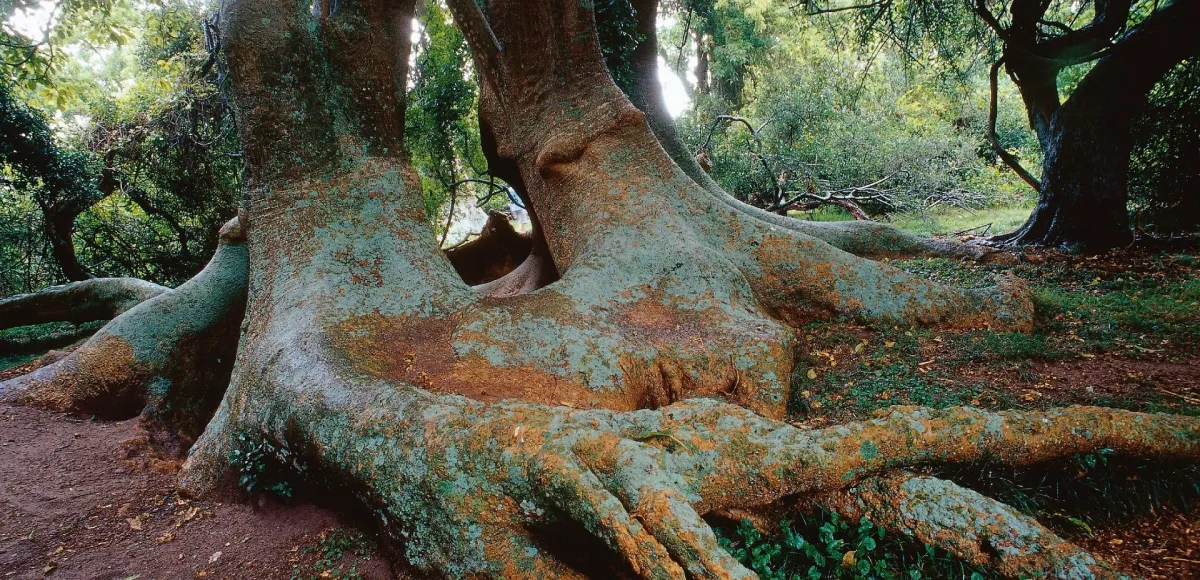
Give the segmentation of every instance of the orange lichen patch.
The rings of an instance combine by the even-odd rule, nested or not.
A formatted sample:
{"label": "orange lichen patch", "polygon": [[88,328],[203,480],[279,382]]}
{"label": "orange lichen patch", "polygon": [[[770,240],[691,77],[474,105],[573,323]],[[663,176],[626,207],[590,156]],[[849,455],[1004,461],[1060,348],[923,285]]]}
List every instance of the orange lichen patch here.
{"label": "orange lichen patch", "polygon": [[133,415],[145,402],[145,383],[150,371],[137,361],[130,345],[117,336],[102,336],[88,343],[57,363],[15,380],[24,383],[25,387],[18,397],[19,403],[39,406],[61,412],[75,412],[110,416]]}
{"label": "orange lichen patch", "polygon": [[831,320],[836,317],[836,313],[827,308],[819,306],[813,303],[802,302],[797,304],[780,307],[774,310],[774,316],[789,326],[798,329],[813,323]]}
{"label": "orange lichen patch", "polygon": [[616,434],[605,433],[582,440],[575,445],[574,451],[586,465],[597,472],[612,473],[617,470],[617,462],[620,457],[618,450],[624,439]]}
{"label": "orange lichen patch", "polygon": [[581,383],[549,372],[528,367],[499,367],[492,365],[481,356],[472,355],[457,361],[442,387],[450,390],[442,391],[435,384],[434,391],[458,394],[482,401],[495,401],[509,399],[516,399],[558,407],[567,407],[584,409],[595,408],[618,410],[631,410],[636,408],[637,396],[626,389],[618,390],[594,390]]}
{"label": "orange lichen patch", "polygon": [[451,345],[451,337],[458,323],[454,317],[432,318],[407,318],[372,315],[349,318],[340,324],[337,331],[330,334],[336,338],[334,344],[356,367],[381,377],[443,392],[452,392],[443,384],[456,363],[456,358]]}
{"label": "orange lichen patch", "polygon": [[655,295],[645,299],[639,300],[622,310],[623,317],[627,324],[640,328],[678,332],[685,325],[689,326],[694,333],[699,319],[692,313],[683,313],[679,309],[664,305]]}

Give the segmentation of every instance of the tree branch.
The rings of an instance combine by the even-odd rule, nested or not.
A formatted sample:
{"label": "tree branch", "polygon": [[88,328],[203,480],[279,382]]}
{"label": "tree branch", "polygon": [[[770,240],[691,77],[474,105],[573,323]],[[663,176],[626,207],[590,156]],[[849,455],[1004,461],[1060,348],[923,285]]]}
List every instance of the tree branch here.
{"label": "tree branch", "polygon": [[1005,62],[1003,57],[991,65],[990,76],[990,99],[989,106],[988,139],[993,149],[1002,160],[1028,184],[1036,191],[1041,191],[1041,183],[1021,165],[1018,159],[1005,149],[999,141],[996,128],[998,116],[998,81],[999,71]]}

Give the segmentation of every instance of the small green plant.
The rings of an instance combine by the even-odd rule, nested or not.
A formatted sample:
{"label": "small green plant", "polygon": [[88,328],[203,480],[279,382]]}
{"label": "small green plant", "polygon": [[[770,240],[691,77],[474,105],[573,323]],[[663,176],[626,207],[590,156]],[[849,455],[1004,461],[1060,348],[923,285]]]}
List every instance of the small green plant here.
{"label": "small green plant", "polygon": [[810,516],[800,515],[794,521],[782,520],[778,534],[771,535],[763,534],[746,519],[731,528],[717,528],[719,542],[731,555],[765,580],[810,580],[833,579],[858,580],[916,580],[926,578],[960,578],[979,580],[992,577],[988,571],[975,568],[932,546],[925,546],[903,537],[886,534],[884,529],[864,518],[856,523],[844,520],[834,513],[822,511]]}
{"label": "small green plant", "polygon": [[[304,554],[314,554],[319,558],[309,566],[293,566],[292,580],[306,580],[310,578],[349,580],[358,580],[363,578],[357,568],[361,563],[368,560],[375,551],[375,545],[362,531],[339,528],[327,533],[322,533],[319,544],[305,548]],[[348,553],[355,557],[347,563],[341,562]]]}
{"label": "small green plant", "polygon": [[230,454],[230,464],[239,475],[238,483],[246,492],[263,491],[285,498],[291,498],[293,491],[291,484],[282,477],[282,465],[287,463],[289,452],[285,449],[278,447],[264,438],[238,433],[236,446]]}

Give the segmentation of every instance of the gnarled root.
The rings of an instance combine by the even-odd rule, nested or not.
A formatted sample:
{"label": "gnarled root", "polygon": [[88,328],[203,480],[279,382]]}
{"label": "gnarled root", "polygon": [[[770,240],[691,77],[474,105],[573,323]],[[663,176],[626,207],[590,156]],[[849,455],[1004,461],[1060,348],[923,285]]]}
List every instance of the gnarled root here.
{"label": "gnarled root", "polygon": [[[897,406],[875,419],[816,430],[802,430],[725,403],[694,399],[661,409],[630,412],[586,411],[513,402],[486,404],[389,383],[349,383],[338,370],[345,362],[314,362],[314,356],[297,354],[262,366],[252,387],[229,395],[185,466],[184,486],[194,494],[205,491],[225,464],[229,445],[237,432],[258,433],[291,449],[315,471],[340,474],[375,508],[385,530],[403,544],[405,557],[416,566],[451,577],[539,578],[579,576],[537,534],[553,522],[571,521],[605,542],[639,576],[647,578],[749,578],[754,576],[722,550],[701,515],[769,503],[791,496],[823,496],[841,490],[860,504],[843,503],[842,511],[876,509],[883,524],[943,545],[970,560],[988,555],[1004,573],[1070,578],[1081,569],[1102,575],[1108,568],[1004,506],[939,482],[886,475],[904,467],[976,462],[987,458],[1014,467],[1107,448],[1121,454],[1168,460],[1200,460],[1200,418],[1079,407],[1041,412],[991,412],[970,408],[938,410]],[[960,541],[972,533],[1002,555]],[[907,498],[901,507],[887,508],[882,497]],[[953,510],[969,510],[961,521],[949,516]],[[922,509],[942,511],[925,518]]]}
{"label": "gnarled root", "polygon": [[977,565],[991,567],[1010,579],[1035,577],[1108,579],[1130,578],[1076,545],[1061,538],[1032,518],[1018,512],[1011,507],[945,480],[906,473],[897,473],[866,479],[851,487],[820,499],[819,505],[854,521],[864,517],[887,530],[904,534],[927,544],[940,546],[959,558]]}
{"label": "gnarled root", "polygon": [[[228,384],[245,302],[247,275],[247,254],[240,225],[236,218],[223,228],[220,247],[204,270],[175,290],[164,290],[116,317],[82,346],[57,362],[0,384],[0,399],[47,407],[55,410],[112,417],[133,415],[141,410],[148,419],[169,423],[173,431],[187,439],[200,433]],[[91,282],[108,282],[96,280],[69,286],[65,291],[51,294],[58,302]],[[121,284],[125,287],[153,292],[151,287]]]}
{"label": "gnarled root", "polygon": [[956,241],[916,236],[889,225],[872,221],[821,222],[797,220],[793,228],[855,255],[875,259],[884,258],[933,257],[970,260],[985,263],[1010,263],[1015,261],[1012,255],[994,248],[976,244],[965,244]]}
{"label": "gnarled root", "polygon": [[113,319],[136,306],[169,290],[165,287],[135,278],[97,278],[48,288],[34,293],[22,294],[0,299],[0,330],[22,326],[52,322],[69,322],[77,324],[99,320]]}

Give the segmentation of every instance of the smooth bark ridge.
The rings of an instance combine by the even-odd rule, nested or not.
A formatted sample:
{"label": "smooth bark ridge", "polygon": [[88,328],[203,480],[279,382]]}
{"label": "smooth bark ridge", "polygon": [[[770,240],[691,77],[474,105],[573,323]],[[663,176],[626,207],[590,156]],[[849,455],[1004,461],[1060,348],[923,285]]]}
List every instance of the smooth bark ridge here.
{"label": "smooth bark ridge", "polygon": [[96,278],[47,288],[38,292],[11,296],[0,300],[0,330],[17,327],[52,322],[70,322],[78,325],[87,322],[112,319],[142,303],[171,289],[156,284],[135,278]]}
{"label": "smooth bark ridge", "polygon": [[[1177,63],[1200,54],[1200,41],[1191,31],[1192,25],[1200,16],[1200,5],[1192,1],[1168,1],[1124,33],[1133,3],[1128,0],[1115,0],[1098,7],[1093,22],[1077,30],[1047,39],[1042,30],[1048,3],[1022,0],[1011,4],[1011,24],[1005,28],[980,4],[979,12],[1005,43],[1003,60],[1026,105],[1029,122],[1038,137],[1044,156],[1039,201],[1027,222],[1015,232],[995,237],[990,241],[997,246],[1039,245],[1097,251],[1128,246],[1134,241],[1128,213],[1129,160],[1133,149],[1131,129],[1150,91]],[[1095,64],[1064,103],[1059,97],[1058,75],[1065,67],[1095,60]]]}
{"label": "smooth bark ridge", "polygon": [[[10,304],[38,306],[33,312],[44,322],[51,313],[60,320],[94,319],[118,315],[75,351],[50,365],[0,383],[0,400],[41,406],[60,411],[118,418],[141,414],[153,424],[161,424],[187,442],[198,436],[225,391],[233,364],[239,326],[244,310],[247,269],[247,253],[241,228],[236,218],[223,228],[219,249],[205,269],[177,289],[169,290],[146,282],[123,279],[96,279],[51,289],[47,293],[19,296]],[[65,301],[75,297],[84,308],[69,308]]]}
{"label": "smooth bark ridge", "polygon": [[[208,268],[178,289],[161,294],[124,313],[66,360],[0,385],[2,396],[69,409],[128,400],[202,424],[208,416],[195,401],[222,397],[187,458],[180,485],[186,493],[203,494],[220,484],[241,436],[265,439],[303,464],[307,476],[336,483],[369,507],[394,548],[415,568],[444,576],[508,578],[583,577],[588,571],[555,541],[566,525],[604,542],[627,573],[646,578],[753,578],[721,548],[702,515],[804,495],[825,495],[901,468],[992,459],[1015,467],[1101,449],[1167,460],[1200,459],[1200,419],[1089,408],[1032,413],[896,408],[873,420],[802,431],[780,420],[786,408],[798,324],[834,316],[898,323],[1028,330],[1033,322],[1031,294],[1018,279],[970,292],[948,288],[862,258],[726,200],[687,175],[661,146],[644,114],[614,85],[601,60],[590,3],[571,0],[449,2],[475,53],[489,163],[526,201],[535,225],[527,260],[496,280],[472,288],[439,247],[423,211],[419,183],[400,146],[413,0],[298,3],[284,0],[226,0],[220,9],[222,59],[230,81],[227,91],[246,149],[248,200]],[[238,345],[229,380],[194,374],[206,360],[220,370]],[[1080,557],[1044,570],[1082,578],[1089,561]]]}

